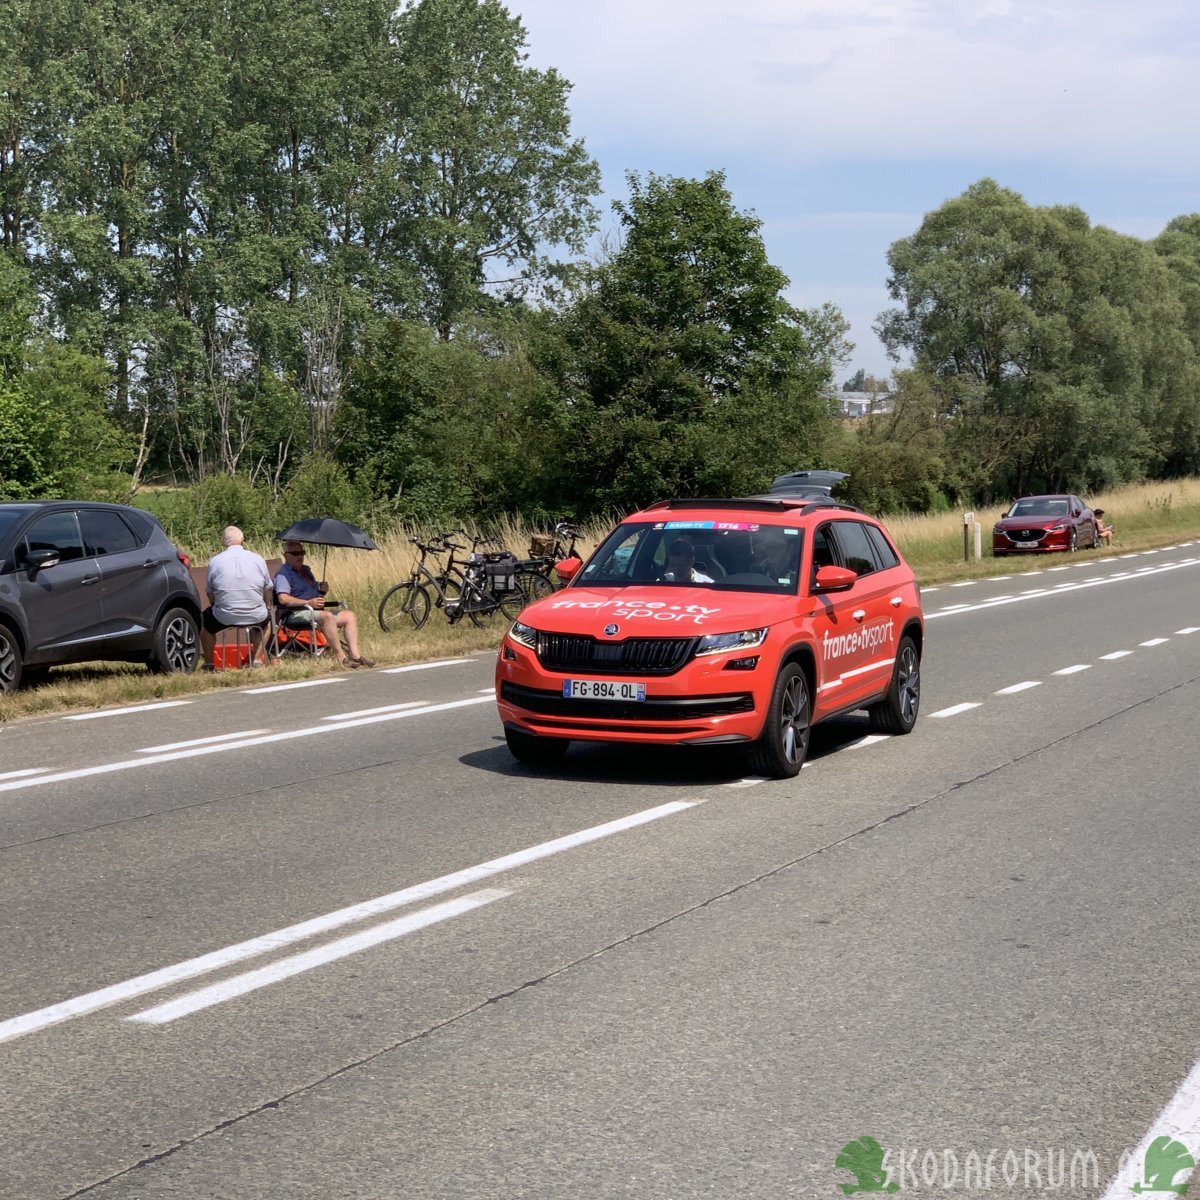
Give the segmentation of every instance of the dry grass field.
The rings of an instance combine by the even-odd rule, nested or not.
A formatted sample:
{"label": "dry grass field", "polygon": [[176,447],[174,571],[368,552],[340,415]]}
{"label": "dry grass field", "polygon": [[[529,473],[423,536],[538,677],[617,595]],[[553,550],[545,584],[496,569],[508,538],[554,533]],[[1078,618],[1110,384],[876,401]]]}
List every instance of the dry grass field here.
{"label": "dry grass field", "polygon": [[[497,645],[505,627],[501,617],[484,629],[464,623],[452,627],[435,611],[423,629],[383,633],[375,616],[380,599],[393,583],[408,577],[417,554],[408,539],[415,531],[400,530],[379,538],[379,552],[330,550],[325,571],[333,594],[353,608],[359,617],[364,653],[382,665],[395,665],[490,650]],[[0,722],[72,709],[99,708],[248,684],[269,673],[271,680],[286,681],[337,669],[333,663],[282,663],[256,672],[234,670],[190,676],[154,677],[140,667],[103,664],[54,669],[45,684],[0,697]],[[1129,487],[1087,499],[1103,508],[1116,529],[1113,548],[1084,552],[1101,556],[1164,545],[1200,535],[1200,478],[1170,483]],[[923,585],[996,573],[998,564],[990,555],[991,525],[1000,514],[998,509],[975,512],[981,524],[985,557],[978,563],[963,563],[962,512],[933,515],[884,517],[889,528]],[[526,555],[531,532],[538,532],[511,520],[497,532],[520,558]],[[579,548],[585,557],[611,526],[598,523],[587,527]],[[1045,564],[1043,556],[1004,559],[1003,573],[1013,573]],[[251,546],[266,557],[278,555],[278,542]],[[310,563],[319,572],[326,558],[323,549],[314,548]],[[205,558],[204,547],[188,547],[197,562]]]}

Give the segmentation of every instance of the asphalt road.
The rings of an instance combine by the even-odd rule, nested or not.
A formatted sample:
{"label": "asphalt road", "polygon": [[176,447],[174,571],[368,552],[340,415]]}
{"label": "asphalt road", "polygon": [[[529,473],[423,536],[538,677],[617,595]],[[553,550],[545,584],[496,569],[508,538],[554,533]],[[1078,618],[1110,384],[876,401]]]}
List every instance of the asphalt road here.
{"label": "asphalt road", "polygon": [[1138,1145],[1200,1055],[1200,940],[1196,939],[1200,672],[1200,543],[1122,558],[1063,557],[1040,574],[927,589],[922,718],[909,738],[870,739],[862,714],[816,730],[810,763],[795,782],[754,782],[728,754],[577,747],[548,774],[517,767],[506,752],[490,695],[491,655],[271,691],[227,691],[139,711],[31,720],[0,729],[0,1198],[118,1200],[839,1197],[856,1176],[834,1163],[845,1144],[868,1135],[889,1151],[905,1190],[974,1195],[972,1180],[947,1174],[992,1156],[991,1191],[1046,1195],[1057,1154],[1094,1153],[1097,1173],[1052,1194],[1099,1195],[1123,1152]]}

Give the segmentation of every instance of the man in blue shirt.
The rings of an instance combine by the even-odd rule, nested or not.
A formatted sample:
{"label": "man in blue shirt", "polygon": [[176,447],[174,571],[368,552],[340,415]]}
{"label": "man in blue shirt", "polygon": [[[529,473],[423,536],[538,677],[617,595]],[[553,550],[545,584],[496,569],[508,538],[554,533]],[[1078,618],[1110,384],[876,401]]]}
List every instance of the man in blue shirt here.
{"label": "man in blue shirt", "polygon": [[[275,576],[274,585],[277,603],[282,606],[303,606],[312,610],[314,625],[322,631],[338,662],[351,667],[374,667],[374,661],[363,657],[360,651],[356,616],[352,610],[342,607],[326,610],[328,585],[323,581],[317,582],[312,571],[305,562],[305,548],[300,542],[285,542],[284,562]],[[341,636],[345,637],[348,653],[343,650]]]}

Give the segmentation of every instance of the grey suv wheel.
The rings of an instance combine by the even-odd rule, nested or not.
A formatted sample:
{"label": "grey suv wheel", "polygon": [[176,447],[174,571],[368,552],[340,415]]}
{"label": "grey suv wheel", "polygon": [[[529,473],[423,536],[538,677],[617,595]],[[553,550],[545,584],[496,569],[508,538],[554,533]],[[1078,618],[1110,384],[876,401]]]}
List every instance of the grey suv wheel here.
{"label": "grey suv wheel", "polygon": [[22,661],[20,647],[15,635],[4,625],[0,624],[0,694],[15,691],[20,685],[22,674]]}
{"label": "grey suv wheel", "polygon": [[160,620],[154,632],[153,650],[148,661],[149,669],[155,673],[189,673],[195,670],[199,657],[198,629],[196,620],[183,608],[174,608],[167,611]]}

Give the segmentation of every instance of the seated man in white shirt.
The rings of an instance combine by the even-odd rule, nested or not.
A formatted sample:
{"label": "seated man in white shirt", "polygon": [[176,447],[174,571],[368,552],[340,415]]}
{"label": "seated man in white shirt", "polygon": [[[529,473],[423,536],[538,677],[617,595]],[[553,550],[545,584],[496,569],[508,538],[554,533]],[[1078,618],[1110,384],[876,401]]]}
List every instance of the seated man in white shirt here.
{"label": "seated man in white shirt", "polygon": [[695,569],[695,554],[693,545],[688,539],[680,537],[675,539],[668,545],[666,566],[660,577],[663,582],[700,583],[713,583],[713,578]]}
{"label": "seated man in white shirt", "polygon": [[222,532],[222,541],[225,548],[208,563],[206,590],[210,605],[203,614],[201,632],[202,663],[211,664],[217,634],[224,629],[243,626],[248,629],[251,652],[251,664],[257,662],[263,643],[263,632],[269,616],[264,590],[271,588],[271,579],[264,558],[244,547],[244,535],[238,527],[230,526]]}

